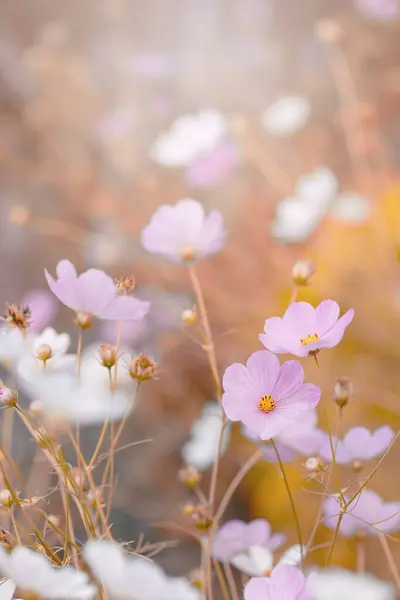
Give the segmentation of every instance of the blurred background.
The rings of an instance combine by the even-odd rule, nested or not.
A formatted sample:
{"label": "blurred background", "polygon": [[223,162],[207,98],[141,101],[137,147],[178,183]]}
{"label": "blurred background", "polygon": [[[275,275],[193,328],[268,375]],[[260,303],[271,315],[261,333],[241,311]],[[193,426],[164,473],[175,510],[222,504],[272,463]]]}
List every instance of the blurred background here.
{"label": "blurred background", "polygon": [[[282,314],[292,294],[291,269],[296,259],[314,259],[318,270],[310,286],[300,291],[299,298],[315,303],[329,297],[338,301],[343,311],[354,306],[357,315],[340,346],[321,355],[319,371],[312,361],[303,361],[307,378],[323,388],[321,423],[335,419],[337,407],[331,402],[335,378],[346,375],[354,383],[354,398],[343,414],[342,431],[356,424],[399,427],[400,279],[398,260],[400,240],[400,6],[397,0],[136,0],[49,1],[3,0],[0,10],[0,186],[1,301],[19,301],[30,289],[46,289],[43,268],[53,272],[60,258],[69,258],[81,270],[96,266],[115,276],[134,275],[139,295],[153,300],[153,311],[144,328],[133,332],[127,343],[137,351],[149,351],[159,363],[159,379],[144,386],[139,405],[125,432],[125,444],[150,438],[155,441],[127,449],[118,455],[118,487],[115,499],[114,535],[135,540],[142,531],[149,541],[178,538],[153,527],[158,520],[183,521],[181,506],[189,498],[176,476],[182,462],[180,451],[203,404],[215,397],[205,357],[181,325],[181,310],[193,307],[194,300],[186,270],[143,252],[139,233],[158,205],[190,196],[223,213],[230,236],[222,253],[198,265],[210,316],[221,372],[233,361],[243,361],[260,346],[257,338],[266,317]],[[246,477],[226,515],[244,519],[265,516],[294,543],[295,535],[283,484],[274,465],[262,462]],[[310,492],[301,460],[288,468],[307,535],[313,524],[320,497]],[[219,495],[254,448],[235,426],[229,451],[221,462]],[[298,180],[322,167],[331,169],[334,181],[324,201],[304,205]],[[370,486],[388,500],[399,500],[398,448],[390,454]],[[184,538],[174,550],[161,553],[158,559],[174,572],[197,565],[197,546]],[[183,150],[174,139],[174,122],[189,113],[193,129]],[[367,548],[367,569],[387,577],[387,565],[372,542]],[[349,541],[338,544],[335,563],[355,567],[355,546]],[[61,308],[55,322],[57,328],[75,334],[69,312]],[[91,341],[112,342],[114,333],[97,327]],[[190,146],[209,128],[211,142],[200,150]],[[198,121],[199,111],[216,111],[216,134],[209,119]],[[321,525],[316,543],[328,541],[333,534]],[[286,96],[295,100],[285,111],[275,103]],[[301,207],[292,211],[286,197],[296,197]],[[313,562],[323,561],[326,549],[313,555]],[[350,481],[353,473],[344,471],[343,481]],[[400,559],[400,548],[393,543],[394,554]],[[98,429],[86,433],[96,440]]]}

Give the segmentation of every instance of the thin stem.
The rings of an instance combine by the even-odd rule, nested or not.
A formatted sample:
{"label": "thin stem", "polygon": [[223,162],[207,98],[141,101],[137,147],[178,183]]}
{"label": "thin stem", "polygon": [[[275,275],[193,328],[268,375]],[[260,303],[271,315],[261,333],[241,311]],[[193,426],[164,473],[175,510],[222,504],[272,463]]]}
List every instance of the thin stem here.
{"label": "thin stem", "polygon": [[304,551],[303,547],[301,530],[299,521],[293,497],[290,488],[284,467],[275,443],[272,437],[271,439],[271,443],[274,449],[285,485],[289,498],[292,510],[296,528],[297,532],[298,540],[300,547],[301,559],[301,563],[303,563],[304,557]]}
{"label": "thin stem", "polygon": [[106,437],[107,429],[108,429],[109,419],[107,418],[104,423],[97,443],[95,449],[88,465],[88,469],[91,470],[98,456],[105,438]]}
{"label": "thin stem", "polygon": [[224,566],[223,564],[225,574],[228,584],[232,600],[239,600],[239,596],[233,575],[231,567],[229,563],[224,563]]}
{"label": "thin stem", "polygon": [[206,587],[207,593],[206,600],[213,600],[212,572],[211,558],[212,554],[212,538],[209,534],[207,541],[207,547],[205,551],[205,567],[206,583]]}
{"label": "thin stem", "polygon": [[77,346],[77,375],[78,383],[80,382],[81,370],[82,357],[83,339],[83,335],[82,330],[83,329],[79,328]]}
{"label": "thin stem", "polygon": [[357,542],[357,551],[356,568],[357,572],[364,572],[365,570],[365,540],[363,539],[358,539]]}
{"label": "thin stem", "polygon": [[118,324],[117,334],[117,338],[115,348],[115,362],[114,366],[112,386],[111,390],[116,390],[117,388],[117,381],[118,369],[119,355],[122,337],[122,327],[123,323],[122,319],[119,319]]}
{"label": "thin stem", "polygon": [[212,562],[213,560],[213,565],[218,579],[224,600],[232,600],[230,597],[228,589],[224,578],[224,575],[220,566],[217,560],[213,557]]}
{"label": "thin stem", "polygon": [[329,552],[326,563],[327,568],[330,564],[333,554],[334,549],[338,536],[339,531],[343,517],[346,511],[345,508],[340,514],[338,518],[338,519],[334,533]]}
{"label": "thin stem", "polygon": [[399,572],[385,535],[381,533],[378,536],[380,542],[384,553],[388,563],[395,585],[397,589],[398,593],[400,593],[400,577]]}
{"label": "thin stem", "polygon": [[289,305],[293,304],[296,301],[299,289],[298,285],[294,284],[289,302]]}

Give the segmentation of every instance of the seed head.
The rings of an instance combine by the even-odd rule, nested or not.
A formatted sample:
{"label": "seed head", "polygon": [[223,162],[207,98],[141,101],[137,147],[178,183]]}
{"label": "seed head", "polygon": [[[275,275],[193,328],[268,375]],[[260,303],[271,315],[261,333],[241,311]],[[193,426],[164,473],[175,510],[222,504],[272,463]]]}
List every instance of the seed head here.
{"label": "seed head", "polygon": [[30,323],[29,321],[31,314],[29,307],[21,305],[15,304],[7,304],[7,310],[4,316],[4,319],[10,326],[15,327],[22,331],[28,329]]}
{"label": "seed head", "polygon": [[18,397],[15,391],[14,391],[7,387],[1,387],[0,390],[0,405],[4,407],[13,407],[17,405]]}
{"label": "seed head", "polygon": [[143,382],[154,378],[156,367],[156,363],[152,358],[142,354],[131,360],[129,370],[130,376],[138,381]]}
{"label": "seed head", "polygon": [[100,344],[98,352],[100,360],[103,366],[109,369],[115,365],[117,356],[116,350],[115,346],[107,344]]}
{"label": "seed head", "polygon": [[351,398],[352,394],[352,385],[351,381],[347,378],[338,378],[335,383],[334,388],[334,399],[336,403],[341,409],[345,407],[348,403]]}
{"label": "seed head", "polygon": [[116,287],[116,291],[117,295],[123,296],[130,295],[133,291],[135,287],[135,281],[134,277],[132,277],[126,276],[115,280]]}
{"label": "seed head", "polygon": [[53,353],[52,348],[47,344],[42,344],[37,348],[36,353],[38,358],[45,364],[51,357],[52,359]]}
{"label": "seed head", "polygon": [[300,286],[305,286],[309,285],[311,277],[314,275],[316,270],[314,262],[309,260],[298,260],[294,265],[292,269],[292,276],[294,284]]}

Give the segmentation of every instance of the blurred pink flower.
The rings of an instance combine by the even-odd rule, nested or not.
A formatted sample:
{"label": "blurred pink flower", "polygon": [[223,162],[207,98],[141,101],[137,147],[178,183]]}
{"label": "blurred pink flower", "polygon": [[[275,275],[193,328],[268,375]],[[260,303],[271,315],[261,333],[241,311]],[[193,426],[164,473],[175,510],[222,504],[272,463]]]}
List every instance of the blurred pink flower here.
{"label": "blurred pink flower", "polygon": [[278,317],[269,318],[265,321],[264,334],[259,335],[260,342],[273,353],[289,353],[302,357],[315,353],[324,348],[330,348],[338,344],[342,338],[346,328],[354,318],[354,310],[350,309],[339,319],[340,310],[338,304],[331,300],[325,300],[316,308],[305,302],[296,302],[290,305],[282,318]]}
{"label": "blurred pink flower", "polygon": [[31,314],[29,330],[33,333],[39,333],[52,322],[57,312],[57,303],[53,296],[50,292],[42,290],[30,290],[24,297],[21,303],[24,306],[28,306]]}
{"label": "blurred pink flower", "polygon": [[232,520],[221,526],[214,536],[213,551],[214,557],[221,561],[226,562],[233,556],[240,553],[245,552],[252,546],[258,546],[270,549],[275,550],[285,542],[285,535],[281,534],[272,534],[269,522],[265,519],[256,519],[248,523],[240,520]]}
{"label": "blurred pink flower", "polygon": [[208,153],[198,157],[192,162],[188,166],[186,170],[186,178],[190,186],[200,188],[211,188],[220,184],[234,169],[237,163],[237,148],[232,144],[228,143],[224,143]]}
{"label": "blurred pink flower", "polygon": [[224,394],[222,400],[223,407],[228,418],[233,421],[240,421],[262,439],[269,439],[280,434],[295,421],[299,421],[311,410],[317,405],[320,399],[321,391],[316,385],[309,383],[303,384],[304,373],[299,361],[288,361],[281,366],[276,356],[265,350],[254,352],[247,361],[246,366],[236,363],[226,369],[223,379]]}
{"label": "blurred pink flower", "polygon": [[244,600],[307,600],[308,596],[305,589],[305,577],[299,568],[293,566],[283,565],[278,565],[272,572],[270,577],[264,577],[252,578],[246,585],[244,589]]}
{"label": "blurred pink flower", "polygon": [[115,283],[112,278],[102,271],[97,269],[90,269],[78,276],[74,266],[69,260],[63,260],[58,263],[56,271],[58,277],[56,281],[45,269],[45,274],[50,288],[61,302],[76,312],[104,319],[112,319],[134,320],[143,318],[149,309],[149,303],[127,295],[121,296],[117,295]]}
{"label": "blurred pink flower", "polygon": [[[339,531],[340,534],[345,537],[353,537],[358,531],[362,531],[370,535],[377,535],[381,532],[388,533],[398,531],[400,527],[400,502],[386,502],[374,491],[365,489],[355,499],[350,505],[343,516]],[[324,502],[323,508],[324,522],[327,527],[334,530],[336,527],[340,511],[341,512],[337,496],[329,496]],[[345,501],[349,502],[350,499],[345,497]]]}
{"label": "blurred pink flower", "polygon": [[[371,433],[366,427],[355,427],[351,429],[344,435],[342,439],[337,440],[333,437],[332,441],[335,448],[335,459],[338,464],[349,464],[356,460],[370,460],[385,452],[394,438],[395,432],[388,426],[383,426]],[[332,454],[329,437],[326,433],[321,446],[320,454],[323,459],[332,463]]]}
{"label": "blurred pink flower", "polygon": [[174,262],[180,263],[194,260],[218,252],[225,244],[227,232],[224,228],[222,214],[216,210],[205,216],[204,209],[201,203],[191,199],[182,199],[173,206],[169,205],[163,205],[156,210],[149,223],[142,231],[142,243],[144,248],[151,253],[162,254]]}
{"label": "blurred pink flower", "polygon": [[399,0],[355,0],[355,7],[363,17],[381,21],[391,21],[400,17],[400,7]]}

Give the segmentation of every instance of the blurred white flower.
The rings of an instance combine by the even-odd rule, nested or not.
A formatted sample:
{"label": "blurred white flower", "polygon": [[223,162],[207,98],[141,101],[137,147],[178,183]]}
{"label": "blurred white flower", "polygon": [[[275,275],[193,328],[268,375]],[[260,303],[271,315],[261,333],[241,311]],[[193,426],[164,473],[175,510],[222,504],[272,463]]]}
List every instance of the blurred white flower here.
{"label": "blurred white flower", "polygon": [[35,354],[42,345],[48,345],[52,351],[53,357],[57,357],[62,356],[66,353],[69,347],[70,343],[70,338],[69,334],[65,333],[58,334],[55,329],[51,327],[47,327],[40,335],[36,337],[32,345],[35,352]]}
{"label": "blurred white flower", "polygon": [[202,110],[195,114],[186,114],[179,117],[175,120],[168,131],[161,133],[154,143],[150,151],[151,157],[157,162],[168,167],[178,167],[187,165],[200,156],[215,149],[225,136],[227,131],[227,121],[223,115],[216,110],[211,109],[207,110]]}
{"label": "blurred white flower", "polygon": [[5,579],[1,581],[0,582],[0,600],[10,600],[13,596],[16,587],[13,581],[9,579]]}
{"label": "blurred white flower", "polygon": [[383,581],[368,573],[358,573],[335,567],[336,568],[318,569],[312,570],[308,576],[306,585],[307,591],[311,600],[395,600],[396,596],[394,588],[390,583]]}
{"label": "blurred white flower", "polygon": [[149,560],[142,557],[128,555],[116,543],[103,540],[93,540],[86,543],[84,550],[84,557],[96,577],[101,583],[112,600],[174,600],[200,600],[200,592],[190,585],[186,578],[168,577],[160,567]]}
{"label": "blurred white flower", "polygon": [[267,132],[277,137],[284,137],[289,136],[302,128],[307,121],[311,112],[311,107],[307,98],[299,95],[285,96],[275,102],[265,110],[262,116],[262,125]]}
{"label": "blurred white flower", "polygon": [[[191,431],[191,436],[189,440],[183,447],[181,453],[182,458],[186,463],[195,466],[199,471],[206,470],[211,467],[215,460],[223,415],[218,402],[210,401],[203,406],[201,416],[192,424]],[[226,451],[229,443],[230,435],[230,427],[228,424],[224,431],[221,452],[221,457]]]}
{"label": "blurred white flower", "polygon": [[291,243],[304,241],[313,233],[327,212],[337,193],[338,182],[332,171],[326,167],[319,167],[309,174],[300,178],[296,185],[296,196],[283,199],[277,206],[275,219],[271,224],[270,230],[273,236],[283,242]]}
{"label": "blurred white flower", "polygon": [[[298,545],[294,545],[285,551],[275,566],[274,564],[274,554],[271,549],[259,546],[251,546],[247,552],[239,553],[228,561],[239,570],[248,575],[255,577],[261,577],[269,574],[273,567],[282,564],[294,566],[298,565],[301,561],[301,547]],[[303,546],[303,552],[306,550]]]}
{"label": "blurred white flower", "polygon": [[[4,325],[0,326],[0,361],[10,368],[14,366],[17,361],[24,355],[29,354],[29,350],[21,332],[17,329],[12,329]],[[27,337],[28,341],[30,337],[28,333]]]}
{"label": "blurred white flower", "polygon": [[[0,573],[11,579],[19,590],[24,593],[24,597],[30,596],[34,597],[38,596],[45,600],[71,600],[75,599],[84,600],[93,598],[97,590],[90,582],[86,573],[80,572],[71,567],[54,568],[44,555],[21,546],[14,549],[10,555],[0,547]],[[10,588],[12,584],[8,584]]]}
{"label": "blurred white flower", "polygon": [[345,192],[340,194],[334,203],[331,212],[332,216],[342,222],[347,223],[352,225],[365,223],[371,216],[371,203],[369,199],[356,193],[349,192]]}

